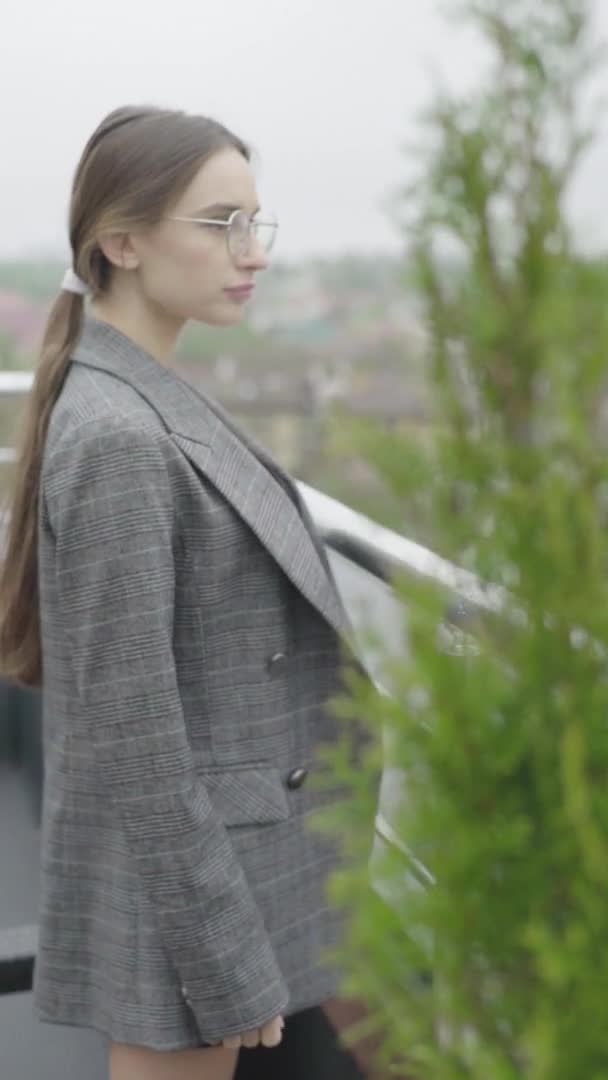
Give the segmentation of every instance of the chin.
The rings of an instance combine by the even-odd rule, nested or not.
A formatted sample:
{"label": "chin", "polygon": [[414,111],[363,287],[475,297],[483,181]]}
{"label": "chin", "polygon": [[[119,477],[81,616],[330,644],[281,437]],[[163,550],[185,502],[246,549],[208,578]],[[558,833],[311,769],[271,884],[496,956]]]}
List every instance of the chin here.
{"label": "chin", "polygon": [[213,326],[229,326],[237,324],[243,320],[244,314],[244,308],[234,305],[229,308],[219,308],[209,312],[209,310],[194,317],[197,321]]}

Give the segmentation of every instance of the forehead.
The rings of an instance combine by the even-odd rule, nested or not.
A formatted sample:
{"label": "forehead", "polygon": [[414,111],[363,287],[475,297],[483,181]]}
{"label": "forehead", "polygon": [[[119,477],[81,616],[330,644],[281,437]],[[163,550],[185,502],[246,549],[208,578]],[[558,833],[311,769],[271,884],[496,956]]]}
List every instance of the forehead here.
{"label": "forehead", "polygon": [[249,162],[235,149],[227,148],[214,154],[208,161],[203,164],[179,200],[178,207],[198,210],[220,203],[242,207],[253,211],[257,205],[257,193],[254,175]]}

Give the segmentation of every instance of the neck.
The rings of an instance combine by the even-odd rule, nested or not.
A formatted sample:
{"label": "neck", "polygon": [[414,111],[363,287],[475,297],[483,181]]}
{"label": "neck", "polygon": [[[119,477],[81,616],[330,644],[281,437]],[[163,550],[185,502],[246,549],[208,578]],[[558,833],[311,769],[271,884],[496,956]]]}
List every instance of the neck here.
{"label": "neck", "polygon": [[92,316],[111,325],[153,356],[165,366],[170,364],[184,321],[169,318],[165,312],[153,307],[136,294],[132,294],[122,302],[110,294],[98,298],[92,301],[89,309]]}

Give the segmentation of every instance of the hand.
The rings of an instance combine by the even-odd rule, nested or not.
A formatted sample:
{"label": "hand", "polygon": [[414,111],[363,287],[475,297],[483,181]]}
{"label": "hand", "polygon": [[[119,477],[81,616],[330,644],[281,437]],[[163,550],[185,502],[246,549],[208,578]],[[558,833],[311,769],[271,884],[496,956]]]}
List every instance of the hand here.
{"label": "hand", "polygon": [[275,1047],[281,1042],[284,1023],[282,1016],[278,1016],[268,1022],[261,1027],[239,1034],[228,1036],[221,1042],[222,1047],[230,1049],[251,1048],[261,1045],[268,1047]]}

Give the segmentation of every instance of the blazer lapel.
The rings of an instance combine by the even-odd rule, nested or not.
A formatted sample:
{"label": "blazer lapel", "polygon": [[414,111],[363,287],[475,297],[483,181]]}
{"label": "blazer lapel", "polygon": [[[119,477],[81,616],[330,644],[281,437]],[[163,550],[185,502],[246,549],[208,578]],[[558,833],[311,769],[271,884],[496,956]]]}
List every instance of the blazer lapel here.
{"label": "blazer lapel", "polygon": [[340,634],[348,634],[348,621],[333,581],[328,575],[310,534],[303,522],[296,506],[283,487],[240,440],[218,420],[211,447],[181,434],[173,433],[173,440],[192,462],[227,500],[251,529],[297,588]]}
{"label": "blazer lapel", "polygon": [[[295,504],[312,540],[327,574],[335,587],[335,582],[324,544],[317,531],[307,506],[298,489],[297,485],[290,476],[250,432],[240,427],[233,418],[227,413],[219,402],[204,397],[205,405],[214,411],[226,428],[257,457],[271,474],[286,491]],[[345,611],[344,616],[348,618]]]}
{"label": "blazer lapel", "polygon": [[[317,548],[318,541],[304,521],[311,518],[298,512],[302,502],[296,488],[285,475],[286,482],[296,501],[260,458],[267,455],[249,447],[218,407],[212,407],[200,393],[109,324],[86,316],[80,340],[73,354],[73,361],[108,372],[133,386],[164,421],[174,442],[198,470],[205,475],[244,520],[295,586],[351,646],[355,637],[328,564]],[[283,472],[272,462],[279,475]]]}

